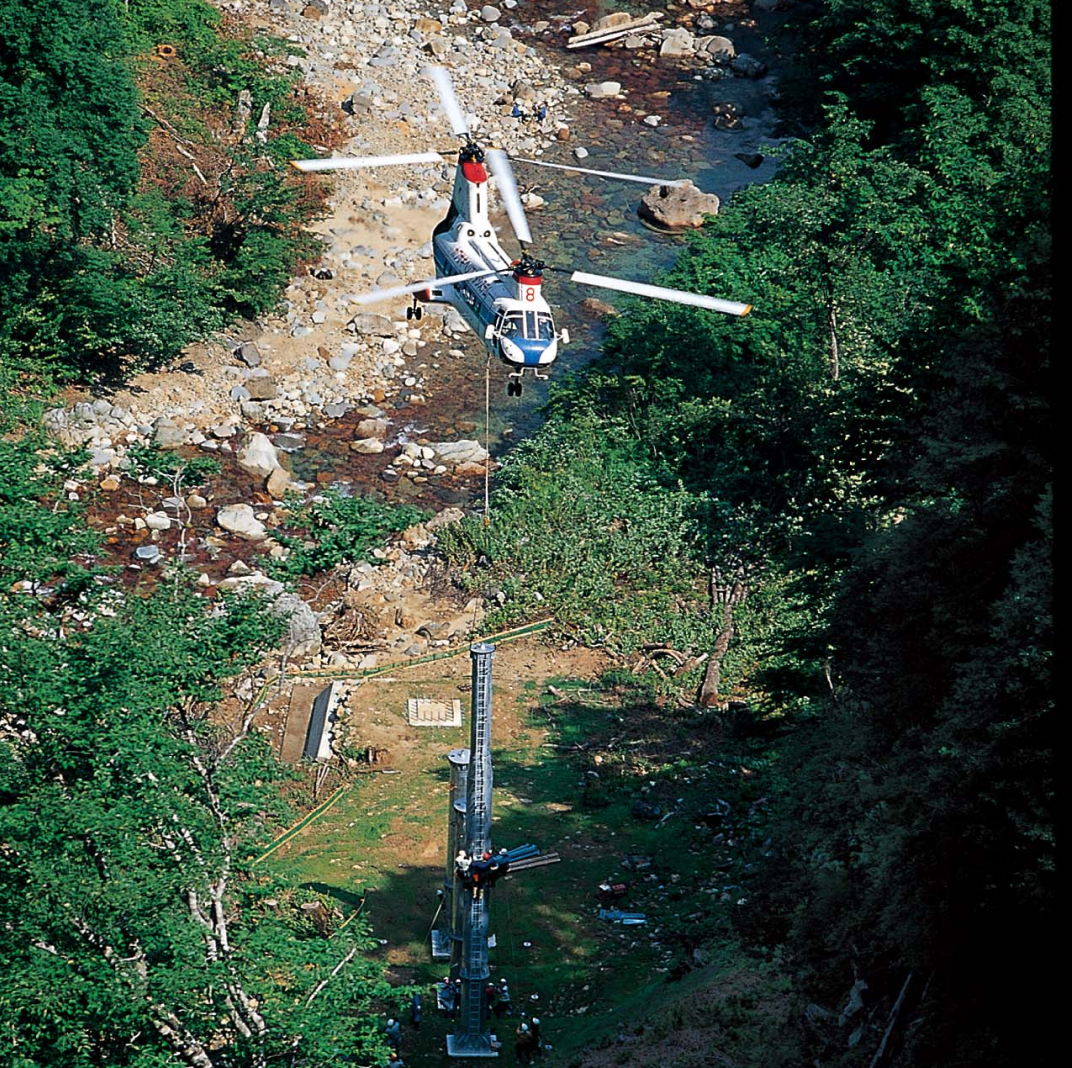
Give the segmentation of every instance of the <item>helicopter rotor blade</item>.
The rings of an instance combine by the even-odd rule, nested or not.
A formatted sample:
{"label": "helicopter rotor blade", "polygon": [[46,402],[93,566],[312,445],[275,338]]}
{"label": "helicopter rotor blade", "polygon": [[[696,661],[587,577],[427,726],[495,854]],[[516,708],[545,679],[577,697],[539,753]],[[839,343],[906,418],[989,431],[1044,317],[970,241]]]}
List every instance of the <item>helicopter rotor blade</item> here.
{"label": "helicopter rotor blade", "polygon": [[403,165],[430,162],[443,162],[439,153],[429,151],[420,153],[380,156],[334,157],[291,161],[291,165],[300,171],[307,172],[316,172],[341,169],[352,169],[393,165]]}
{"label": "helicopter rotor blade", "polygon": [[354,298],[351,302],[359,305],[372,304],[397,297],[435,288],[440,288],[462,282],[503,273],[498,270],[483,270],[425,280],[387,289],[373,291]]}
{"label": "helicopter rotor blade", "polygon": [[464,115],[453,88],[452,81],[446,68],[439,66],[429,66],[426,71],[436,87],[445,114],[455,134],[469,138],[469,133]]}
{"label": "helicopter rotor blade", "polygon": [[676,187],[686,184],[684,180],[671,180],[660,178],[591,169],[553,163],[546,161],[517,157],[512,157],[513,161],[560,170],[634,182],[651,186],[652,185]]}
{"label": "helicopter rotor blade", "polygon": [[485,154],[487,162],[497,181],[499,194],[513,229],[519,241],[523,244],[531,244],[533,240],[527,221],[514,176],[506,153],[498,149],[488,149]]}
{"label": "helicopter rotor blade", "polygon": [[571,275],[571,280],[584,284],[615,290],[632,294],[694,306],[736,316],[746,316],[751,310],[751,305],[653,285],[575,271]]}

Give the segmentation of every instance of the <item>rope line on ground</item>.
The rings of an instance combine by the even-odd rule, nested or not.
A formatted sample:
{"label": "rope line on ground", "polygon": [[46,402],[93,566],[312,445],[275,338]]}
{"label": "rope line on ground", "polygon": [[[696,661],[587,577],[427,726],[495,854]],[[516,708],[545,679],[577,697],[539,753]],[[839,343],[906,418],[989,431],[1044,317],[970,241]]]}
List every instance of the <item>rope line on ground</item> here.
{"label": "rope line on ground", "polygon": [[331,808],[348,788],[350,784],[345,784],[335,790],[329,798],[306,815],[276,839],[265,852],[251,861],[250,866],[256,867],[280,847],[292,838],[303,829],[321,816]]}

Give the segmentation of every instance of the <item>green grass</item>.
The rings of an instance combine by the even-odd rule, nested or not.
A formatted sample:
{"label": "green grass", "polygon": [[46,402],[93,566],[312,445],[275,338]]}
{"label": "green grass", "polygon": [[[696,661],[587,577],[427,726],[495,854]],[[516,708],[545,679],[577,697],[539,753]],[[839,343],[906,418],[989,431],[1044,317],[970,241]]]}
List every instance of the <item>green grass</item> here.
{"label": "green grass", "polygon": [[[649,704],[643,687],[594,688],[592,682],[558,677],[543,686],[521,682],[520,730],[509,745],[495,748],[495,844],[512,846],[534,841],[544,853],[558,851],[564,862],[516,874],[498,884],[490,903],[497,946],[491,953],[492,976],[509,978],[518,1008],[540,1015],[555,1052],[544,1059],[548,1068],[573,1063],[583,1049],[615,1038],[621,1019],[638,1021],[652,1011],[659,1020],[696,986],[719,983],[743,966],[730,935],[730,913],[742,889],[724,901],[724,885],[741,885],[744,859],[763,827],[747,828],[748,843],[724,871],[707,829],[698,830],[692,817],[720,795],[743,807],[758,787],[739,778],[736,762],[750,754],[735,752],[701,769],[696,747],[715,745],[711,731]],[[365,912],[401,980],[429,989],[443,974],[444,964],[431,961],[427,938],[444,874],[446,750],[467,740],[465,730],[423,732],[403,775],[363,775],[335,807],[270,860],[305,885],[333,897],[348,914],[366,887],[372,890]],[[628,928],[598,920],[597,885],[605,879],[630,881],[636,891],[622,906],[649,913],[648,926]],[[431,993],[426,994],[426,1025],[407,1040],[422,1065],[448,1064],[442,1043],[449,1024],[434,1012]],[[641,793],[678,812],[660,826],[631,816],[633,799]],[[710,964],[669,983],[666,974],[690,954],[684,938],[707,947]],[[626,854],[650,855],[656,878],[650,881],[621,865]],[[406,683],[390,683],[376,691],[377,704],[399,703]],[[602,783],[597,805],[588,805],[583,783],[597,769]],[[498,1030],[511,1040],[514,1021]],[[423,692],[436,693],[435,685],[422,682]]]}

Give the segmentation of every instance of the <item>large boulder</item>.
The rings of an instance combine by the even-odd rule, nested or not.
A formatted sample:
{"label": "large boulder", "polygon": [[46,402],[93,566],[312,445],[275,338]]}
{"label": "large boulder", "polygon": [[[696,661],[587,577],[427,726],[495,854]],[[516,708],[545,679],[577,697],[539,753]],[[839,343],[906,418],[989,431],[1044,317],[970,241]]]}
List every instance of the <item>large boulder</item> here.
{"label": "large boulder", "polygon": [[392,320],[386,316],[377,313],[363,312],[356,315],[349,321],[348,328],[353,332],[365,336],[394,337],[395,331]]}
{"label": "large boulder", "polygon": [[590,32],[597,32],[615,29],[627,25],[633,21],[635,16],[627,12],[614,12],[597,19],[592,25]]}
{"label": "large boulder", "polygon": [[732,40],[723,36],[713,35],[697,39],[698,50],[709,55],[714,62],[730,64],[736,57],[737,53]]}
{"label": "large boulder", "polygon": [[430,443],[429,447],[434,451],[436,457],[440,463],[457,466],[468,463],[482,464],[488,459],[489,453],[475,440],[462,439],[455,442]]}
{"label": "large boulder", "polygon": [[695,39],[689,31],[682,28],[677,28],[664,32],[659,52],[660,57],[677,58],[682,58],[694,55],[696,48]]}
{"label": "large boulder", "polygon": [[584,89],[585,94],[590,98],[594,99],[615,98],[621,94],[622,87],[620,82],[614,81],[606,81],[604,82],[587,84]]}
{"label": "large boulder", "polygon": [[239,465],[247,472],[259,478],[267,478],[273,471],[281,466],[276,449],[270,439],[262,433],[254,432],[248,436],[238,453],[236,458]]}
{"label": "large boulder", "polygon": [[300,658],[315,656],[320,652],[322,643],[320,625],[314,612],[297,594],[286,592],[277,597],[270,609],[273,615],[282,616],[287,619],[288,629],[283,644],[284,653],[289,657]]}
{"label": "large boulder", "polygon": [[249,504],[240,503],[221,507],[217,513],[216,522],[224,530],[234,534],[243,540],[256,541],[264,540],[267,536],[267,530],[263,523],[256,519],[252,508]]}
{"label": "large boulder", "polygon": [[716,195],[705,193],[687,180],[682,186],[654,186],[642,199],[638,209],[638,215],[663,229],[676,230],[702,227],[705,215],[714,215],[718,213],[720,201]]}
{"label": "large boulder", "polygon": [[185,428],[179,426],[172,420],[165,415],[154,420],[153,427],[153,444],[162,449],[178,448],[188,443],[189,435]]}

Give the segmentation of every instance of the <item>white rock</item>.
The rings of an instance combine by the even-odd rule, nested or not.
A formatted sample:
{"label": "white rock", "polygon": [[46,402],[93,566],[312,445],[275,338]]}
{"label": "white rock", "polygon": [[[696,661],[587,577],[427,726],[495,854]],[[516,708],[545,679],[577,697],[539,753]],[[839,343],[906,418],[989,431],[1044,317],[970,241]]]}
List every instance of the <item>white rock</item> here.
{"label": "white rock", "polygon": [[172,522],[170,517],[165,512],[150,512],[145,517],[145,525],[151,530],[157,530],[161,531],[170,529]]}
{"label": "white rock", "polygon": [[246,471],[260,478],[267,478],[271,472],[280,466],[278,455],[274,446],[267,436],[258,432],[249,435],[237,455],[237,462]]}
{"label": "white rock", "polygon": [[584,90],[587,96],[594,99],[610,98],[620,96],[622,88],[621,83],[614,81],[606,81],[601,83],[591,83],[585,86]]}
{"label": "white rock", "polygon": [[259,541],[267,537],[267,530],[262,522],[256,519],[252,507],[247,504],[241,503],[221,507],[217,513],[216,522],[223,529],[245,540],[254,541]]}
{"label": "white rock", "polygon": [[433,443],[429,446],[442,463],[456,465],[467,463],[482,463],[488,459],[489,453],[475,440],[462,439],[455,442],[449,442]]}
{"label": "white rock", "polygon": [[378,454],[383,452],[385,447],[383,442],[375,438],[368,438],[366,439],[358,439],[351,442],[350,447],[351,451],[361,454]]}

